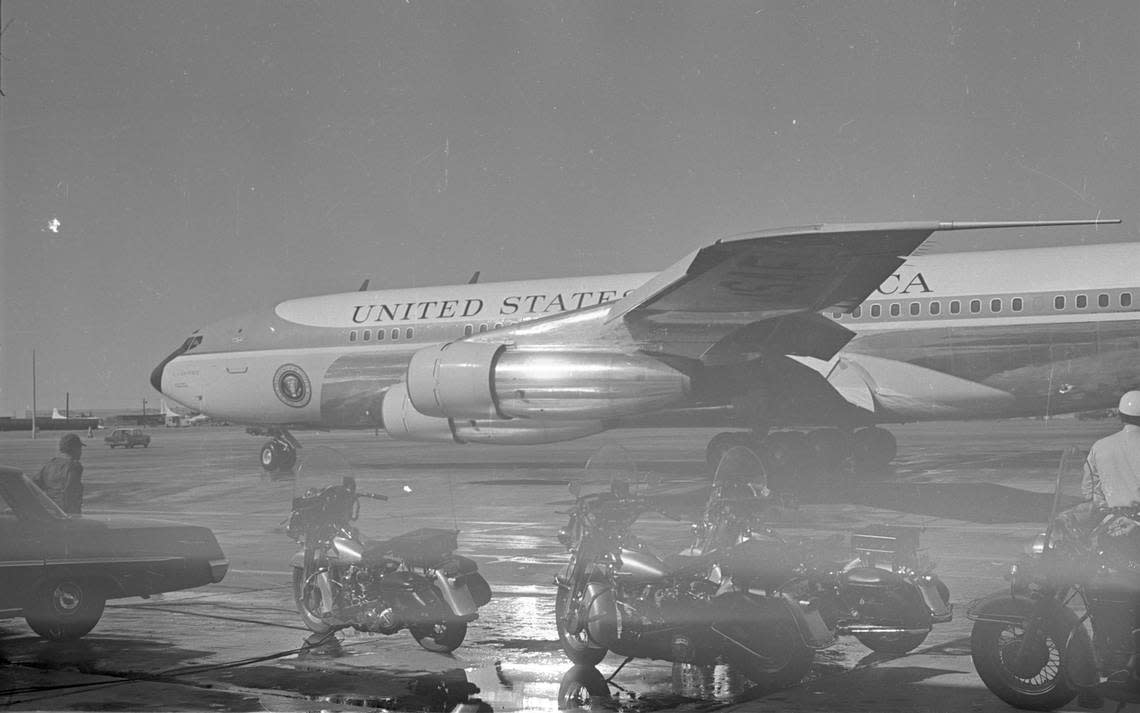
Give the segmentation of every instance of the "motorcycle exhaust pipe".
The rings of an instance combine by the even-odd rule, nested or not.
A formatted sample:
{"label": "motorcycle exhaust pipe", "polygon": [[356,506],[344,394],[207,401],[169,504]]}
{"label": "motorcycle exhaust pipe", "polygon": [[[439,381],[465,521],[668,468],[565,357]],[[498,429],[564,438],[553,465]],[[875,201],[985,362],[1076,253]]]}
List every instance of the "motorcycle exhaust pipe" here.
{"label": "motorcycle exhaust pipe", "polygon": [[838,633],[845,635],[860,634],[888,634],[911,635],[927,634],[931,631],[931,627],[917,628],[911,628],[871,625],[852,625],[848,626],[841,626],[837,628]]}

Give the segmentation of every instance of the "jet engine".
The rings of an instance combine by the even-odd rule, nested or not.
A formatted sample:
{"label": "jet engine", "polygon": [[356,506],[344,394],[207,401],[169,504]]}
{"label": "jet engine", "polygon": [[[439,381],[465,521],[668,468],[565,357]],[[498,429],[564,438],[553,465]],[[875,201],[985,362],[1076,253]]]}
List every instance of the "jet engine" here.
{"label": "jet engine", "polygon": [[388,388],[381,405],[381,414],[385,430],[393,438],[397,440],[514,445],[533,445],[571,440],[595,434],[605,429],[603,423],[598,420],[548,422],[534,419],[488,420],[461,420],[425,416],[412,406],[405,383],[400,382]]}
{"label": "jet engine", "polygon": [[521,418],[551,420],[593,420],[635,415],[681,401],[689,391],[689,377],[658,360],[644,355],[609,352],[513,349],[498,343],[454,342],[422,349],[414,354],[407,369],[407,392],[416,410],[428,417],[462,419],[490,419]]}

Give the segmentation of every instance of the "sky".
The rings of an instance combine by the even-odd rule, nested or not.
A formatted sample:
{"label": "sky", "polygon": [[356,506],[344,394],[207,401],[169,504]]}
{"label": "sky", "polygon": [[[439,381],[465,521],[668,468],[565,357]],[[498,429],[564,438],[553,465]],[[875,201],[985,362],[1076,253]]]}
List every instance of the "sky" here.
{"label": "sky", "polygon": [[31,353],[36,350],[38,408],[72,409],[135,408],[161,398],[148,384],[149,371],[194,329],[220,318],[294,297],[353,290],[367,277],[373,288],[462,283],[477,269],[485,280],[660,270],[707,242],[740,232],[821,222],[972,219],[1123,218],[1124,226],[946,234],[935,239],[934,251],[1138,240],[1140,220],[1140,4],[1132,0],[1079,1],[651,2],[464,2],[378,1],[242,2],[6,0],[0,7],[0,113],[3,177],[0,227],[0,415],[21,414],[32,402]]}

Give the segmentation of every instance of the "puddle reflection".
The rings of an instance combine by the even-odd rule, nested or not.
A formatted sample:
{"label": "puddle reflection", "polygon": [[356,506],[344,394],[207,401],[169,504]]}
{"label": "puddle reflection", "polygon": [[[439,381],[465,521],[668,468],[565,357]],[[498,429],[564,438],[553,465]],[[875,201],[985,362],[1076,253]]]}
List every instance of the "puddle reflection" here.
{"label": "puddle reflection", "polygon": [[297,696],[284,693],[262,695],[260,701],[265,710],[292,711],[348,711],[357,710],[446,712],[461,711],[465,713],[490,713],[495,709],[478,697],[479,688],[469,680],[464,669],[451,669],[437,673],[411,675],[377,671],[365,676],[356,676],[362,680],[353,692],[317,693],[302,689]]}

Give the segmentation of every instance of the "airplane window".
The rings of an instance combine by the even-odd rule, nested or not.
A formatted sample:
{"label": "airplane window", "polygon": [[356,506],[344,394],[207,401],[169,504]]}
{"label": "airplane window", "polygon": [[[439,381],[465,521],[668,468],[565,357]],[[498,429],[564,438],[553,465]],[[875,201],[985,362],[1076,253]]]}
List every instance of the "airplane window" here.
{"label": "airplane window", "polygon": [[1109,306],[1109,295],[1103,293],[1098,296],[1098,306],[1104,308]]}
{"label": "airplane window", "polygon": [[478,331],[481,333],[485,333],[487,330],[487,326],[484,322],[484,324],[480,324],[479,329]]}
{"label": "airplane window", "polygon": [[405,336],[408,340],[413,338],[414,331],[413,333],[413,328],[407,328],[405,331]]}
{"label": "airplane window", "polygon": [[901,312],[901,308],[899,303],[892,303],[890,306],[890,312],[891,316],[899,316],[900,312]]}
{"label": "airplane window", "polygon": [[1057,295],[1054,300],[1054,306],[1056,310],[1061,310],[1065,309],[1065,296],[1061,295]]}
{"label": "airplane window", "polygon": [[396,341],[399,337],[399,329],[395,328],[394,327],[391,331],[391,338]]}
{"label": "airplane window", "polygon": [[882,309],[880,304],[873,304],[870,308],[870,313],[871,317],[877,318],[881,316]]}
{"label": "airplane window", "polygon": [[371,334],[372,334],[370,329],[367,329],[363,331],[363,341],[370,341],[371,339]]}
{"label": "airplane window", "polygon": [[936,301],[932,301],[929,305],[929,313],[932,315],[936,315],[940,314],[941,310],[941,306],[940,302]]}
{"label": "airplane window", "polygon": [[990,305],[991,312],[996,313],[1002,311],[1002,301],[999,299],[992,299]]}
{"label": "airplane window", "polygon": [[1132,294],[1129,292],[1125,292],[1120,294],[1120,305],[1123,307],[1127,307],[1131,306],[1132,302]]}
{"label": "airplane window", "polygon": [[473,329],[472,325],[469,324],[464,326],[464,336],[466,337],[471,336],[472,332],[473,334]]}
{"label": "airplane window", "polygon": [[376,340],[379,341],[383,340],[385,336],[385,331],[382,329],[378,329],[376,333]]}
{"label": "airplane window", "polygon": [[840,318],[842,314],[841,312],[832,312],[832,315],[831,315],[833,319],[840,319]]}
{"label": "airplane window", "polygon": [[349,342],[356,342],[357,340],[357,333],[355,330],[351,330],[349,334]]}
{"label": "airplane window", "polygon": [[861,305],[860,307],[856,307],[852,310],[851,314],[853,318],[859,318],[861,315]]}
{"label": "airplane window", "polygon": [[1079,309],[1083,309],[1087,307],[1087,296],[1083,294],[1078,294],[1075,299],[1075,306]]}
{"label": "airplane window", "polygon": [[920,312],[920,305],[916,302],[911,302],[909,309],[911,315],[918,315]]}
{"label": "airplane window", "polygon": [[1012,311],[1018,312],[1022,310],[1023,306],[1023,301],[1021,297],[1016,297],[1011,300],[1011,307]]}
{"label": "airplane window", "polygon": [[969,305],[971,313],[977,313],[981,311],[981,304],[980,300],[970,300],[970,305]]}
{"label": "airplane window", "polygon": [[495,325],[495,329],[499,329],[503,327],[503,323],[501,322],[497,322]]}
{"label": "airplane window", "polygon": [[959,314],[961,310],[960,307],[960,301],[956,300],[951,301],[949,306],[951,314]]}

